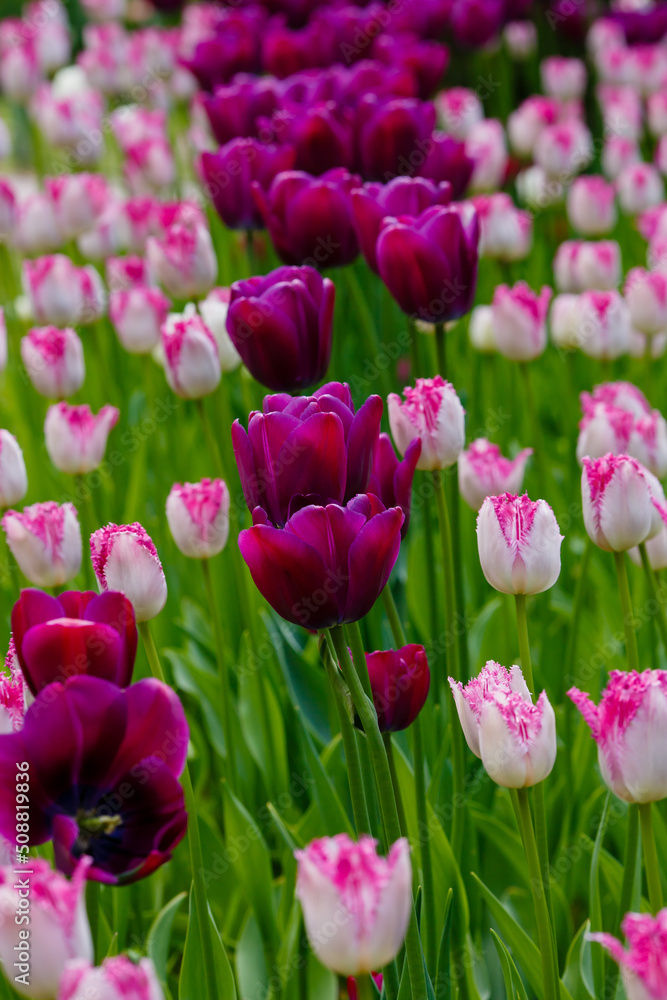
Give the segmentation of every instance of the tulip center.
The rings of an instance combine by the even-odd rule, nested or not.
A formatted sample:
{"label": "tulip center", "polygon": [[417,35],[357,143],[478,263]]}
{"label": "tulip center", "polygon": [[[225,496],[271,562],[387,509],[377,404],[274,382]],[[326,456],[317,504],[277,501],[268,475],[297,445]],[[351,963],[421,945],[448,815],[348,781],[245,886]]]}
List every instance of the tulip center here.
{"label": "tulip center", "polygon": [[94,840],[104,836],[111,836],[122,823],[122,818],[119,814],[113,815],[106,814],[100,815],[94,810],[86,810],[80,809],[77,813],[76,820],[79,831],[76,844],[83,853],[87,852]]}

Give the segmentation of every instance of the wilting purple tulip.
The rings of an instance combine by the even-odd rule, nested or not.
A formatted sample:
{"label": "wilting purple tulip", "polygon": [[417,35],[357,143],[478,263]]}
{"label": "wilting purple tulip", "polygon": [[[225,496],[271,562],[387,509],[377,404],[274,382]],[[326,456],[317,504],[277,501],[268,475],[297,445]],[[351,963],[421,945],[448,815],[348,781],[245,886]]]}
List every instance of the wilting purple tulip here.
{"label": "wilting purple tulip", "polygon": [[462,198],[468,186],[475,166],[474,161],[467,153],[465,143],[443,133],[434,132],[423,150],[425,154],[418,168],[415,172],[417,176],[429,179],[436,183],[449,182],[452,187],[452,199],[458,199]]}
{"label": "wilting purple tulip", "polygon": [[400,506],[404,514],[404,520],[400,535],[404,538],[408,530],[411,510],[412,484],[421,453],[422,443],[419,438],[413,439],[408,445],[403,459],[399,460],[394,451],[389,435],[382,433],[378,439],[374,455],[372,472],[368,485],[368,492],[375,494],[386,507]]}
{"label": "wilting purple tulip", "polygon": [[372,494],[355,496],[345,507],[334,504],[304,507],[291,516],[283,528],[272,527],[262,509],[255,508],[256,523],[239,534],[239,547],[257,587],[274,610],[289,622],[311,629],[327,628],[341,623],[357,621],[369,612],[385,585],[398,556],[403,515],[399,507],[387,509]]}
{"label": "wilting purple tulip", "polygon": [[387,217],[420,216],[426,209],[435,205],[447,205],[451,200],[451,185],[446,182],[437,184],[425,178],[397,177],[385,185],[373,181],[351,192],[352,213],[361,251],[368,265],[374,273],[378,274],[378,266],[376,254],[376,245],[383,221]]}
{"label": "wilting purple tulip", "polygon": [[[187,720],[177,695],[166,685],[154,679],[142,680],[124,690],[98,677],[80,676],[50,685],[38,695],[26,713],[24,725],[19,732],[0,736],[0,780],[5,790],[15,784],[16,762],[27,762],[30,779],[30,846],[53,840],[56,865],[69,875],[84,854],[93,859],[88,878],[108,883],[129,882],[144,877],[168,860],[185,833],[187,820],[179,778],[185,763],[189,734]],[[16,797],[6,794],[0,798],[0,834],[13,841],[16,833]]]}
{"label": "wilting purple tulip", "polygon": [[[285,394],[264,397],[263,413],[254,411],[250,414],[247,435],[238,420],[232,425],[232,438],[245,498],[250,510],[261,507],[271,523],[281,526],[299,509],[310,504],[345,503],[359,493],[376,492],[384,504],[387,498],[369,488],[382,413],[382,399],[378,396],[370,396],[355,414],[349,386],[331,381],[310,396],[293,398]],[[409,486],[402,475],[399,504],[409,495]]]}
{"label": "wilting purple tulip", "polygon": [[265,276],[257,276],[235,282],[231,287],[231,296],[227,319],[227,330],[234,346],[253,376],[270,389],[285,391],[305,388],[318,382],[327,373],[331,352],[335,290],[333,282],[310,267],[285,267],[276,269]]}
{"label": "wilting purple tulip", "polygon": [[417,173],[428,151],[436,115],[434,105],[412,99],[379,99],[373,94],[364,97],[359,103],[355,117],[358,167],[365,179],[388,182],[392,177]]}
{"label": "wilting purple tulip", "polygon": [[353,224],[350,197],[351,190],[359,186],[359,179],[342,168],[327,171],[318,179],[300,171],[286,171],[277,175],[267,193],[256,183],[252,186],[259,212],[270,234],[278,254],[285,263],[329,267],[342,266],[350,263],[358,255],[358,244]]}
{"label": "wilting purple tulip", "polygon": [[277,174],[294,166],[295,152],[291,147],[265,144],[254,138],[235,138],[219,149],[217,153],[203,152],[201,158],[201,170],[205,183],[205,190],[226,226],[232,229],[255,229],[263,227],[263,222],[252,193],[252,186],[255,181],[266,191]]}
{"label": "wilting purple tulip", "polygon": [[269,77],[258,78],[250,75],[238,74],[230,84],[216,87],[212,95],[205,93],[201,95],[202,104],[210,123],[215,138],[222,145],[239,136],[256,136],[256,124],[259,118],[270,118],[278,106],[279,101],[277,81]]}
{"label": "wilting purple tulip", "polygon": [[16,654],[29,689],[35,695],[48,684],[81,674],[100,677],[124,688],[130,684],[137,647],[137,632],[134,612],[130,601],[120,592],[108,591],[99,595],[91,591],[82,592],[68,591],[56,598],[40,590],[28,588],[22,591],[12,611],[11,622]]}
{"label": "wilting purple tulip", "polygon": [[365,655],[366,659],[374,703],[381,732],[396,732],[408,728],[414,721],[423,707],[430,687],[430,672],[424,646],[417,644],[409,644],[397,650],[377,651]]}
{"label": "wilting purple tulip", "polygon": [[388,220],[381,231],[375,246],[380,275],[391,293],[405,313],[432,322],[443,322],[459,318],[471,309],[476,289],[478,261],[479,223],[472,205],[464,204],[430,208],[416,219],[408,221]]}

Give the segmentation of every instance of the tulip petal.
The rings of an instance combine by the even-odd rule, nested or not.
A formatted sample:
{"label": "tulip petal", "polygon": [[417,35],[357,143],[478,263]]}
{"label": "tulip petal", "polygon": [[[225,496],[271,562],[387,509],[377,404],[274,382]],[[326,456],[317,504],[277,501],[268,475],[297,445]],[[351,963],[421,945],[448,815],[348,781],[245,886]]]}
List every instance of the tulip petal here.
{"label": "tulip petal", "polygon": [[28,629],[35,625],[57,618],[63,617],[66,613],[62,604],[54,597],[41,590],[34,588],[26,588],[21,591],[18,601],[14,605],[11,615],[11,621],[12,633],[19,662],[23,669],[24,663],[22,652],[22,646],[23,638]]}
{"label": "tulip petal", "polygon": [[368,398],[357,412],[350,428],[347,441],[348,455],[348,466],[346,490],[345,494],[348,499],[366,491],[372,470],[374,448],[379,434],[383,408],[382,398],[374,394]]}
{"label": "tulip petal", "polygon": [[78,674],[89,674],[119,685],[125,672],[122,638],[112,626],[100,623],[61,618],[29,629],[23,638],[22,649],[25,663],[24,676],[32,693],[36,694],[45,686],[55,681],[63,681]]}
{"label": "tulip petal", "polygon": [[125,595],[117,591],[106,591],[101,594],[93,596],[86,609],[86,619],[107,624],[116,630],[121,637],[123,645],[122,663],[116,682],[121,688],[130,686],[135,660],[138,641],[138,634],[133,606]]}
{"label": "tulip petal", "polygon": [[349,586],[345,614],[345,621],[357,621],[369,612],[388,580],[400,550],[400,531],[404,518],[401,508],[392,508],[377,514],[368,521],[351,544],[348,557],[349,577]]}

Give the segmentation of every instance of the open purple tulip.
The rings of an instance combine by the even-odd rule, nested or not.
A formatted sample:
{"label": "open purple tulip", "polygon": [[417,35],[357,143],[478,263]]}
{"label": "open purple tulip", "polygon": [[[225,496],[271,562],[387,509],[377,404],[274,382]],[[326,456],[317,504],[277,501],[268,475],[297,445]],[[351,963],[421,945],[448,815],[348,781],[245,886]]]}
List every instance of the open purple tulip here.
{"label": "open purple tulip", "polygon": [[289,518],[284,528],[272,527],[261,508],[256,508],[254,526],[239,533],[239,546],[256,586],[276,612],[291,623],[313,630],[359,620],[369,612],[385,585],[398,556],[403,513],[399,507],[386,509],[375,496],[362,494],[355,497],[344,507],[334,504],[304,507]]}
{"label": "open purple tulip", "polygon": [[328,368],[331,352],[335,288],[331,279],[323,278],[314,268],[284,266],[264,275],[236,281],[231,286],[227,325],[229,336],[247,368],[260,383],[275,391],[289,391],[306,388],[320,381]]}
{"label": "open purple tulip", "polygon": [[178,779],[184,768],[189,736],[188,725],[180,700],[168,686],[154,679],[144,679],[124,690],[102,679],[79,675],[63,683],[54,683],[39,694],[28,710],[21,731],[0,737],[0,786],[5,790],[0,799],[0,834],[12,842],[16,835],[16,811],[15,796],[17,762],[26,762],[30,801],[29,845],[37,845],[53,839],[56,865],[70,875],[83,854],[93,858],[87,877],[107,883],[132,882],[147,875],[168,860],[185,833],[187,824],[183,795]]}
{"label": "open purple tulip", "polygon": [[137,633],[134,610],[130,602],[122,593],[110,591],[102,594],[68,591],[56,598],[41,590],[29,588],[23,590],[12,611],[11,624],[17,656],[27,684],[33,696],[53,681],[63,681],[75,675],[85,674],[105,679],[120,687],[127,687],[131,680],[137,645]]}
{"label": "open purple tulip", "polygon": [[249,74],[237,74],[230,84],[215,87],[213,95],[202,93],[201,101],[216,139],[222,146],[235,137],[250,136],[257,136],[259,118],[271,118],[279,103],[277,81],[269,77],[259,78]]}
{"label": "open purple tulip", "polygon": [[467,154],[464,142],[460,141],[445,133],[434,132],[429,141],[423,161],[416,172],[417,176],[428,179],[435,183],[441,183],[446,181],[452,185],[452,199],[457,200],[462,198],[471,179],[475,164],[473,159]]}
{"label": "open purple tulip", "polygon": [[281,394],[264,397],[263,413],[254,411],[250,414],[247,434],[237,419],[232,428],[232,438],[245,498],[250,510],[261,507],[274,525],[281,526],[300,508],[311,504],[345,503],[358,493],[366,492],[371,474],[383,407],[381,398],[375,395],[368,398],[356,413],[348,385],[332,382],[324,385],[309,397]]}
{"label": "open purple tulip", "polygon": [[253,138],[236,138],[231,140],[214,153],[205,151],[201,156],[201,171],[205,184],[205,192],[212,200],[216,210],[226,226],[232,229],[252,229],[263,228],[263,222],[255,203],[252,192],[253,183],[258,183],[263,189],[267,189],[276,175],[293,167],[296,152],[288,145],[277,146],[263,143]]}
{"label": "open purple tulip", "polygon": [[436,113],[433,105],[414,99],[378,99],[376,95],[368,94],[360,101],[355,115],[358,167],[365,179],[387,182],[397,176],[415,174],[427,151],[435,122]]}
{"label": "open purple tulip", "polygon": [[421,454],[422,444],[420,438],[414,438],[407,447],[404,458],[400,462],[394,451],[389,435],[383,433],[379,435],[373,461],[373,466],[368,486],[368,492],[375,494],[386,507],[400,506],[404,514],[404,521],[401,531],[402,539],[406,535],[410,521],[412,488],[415,470]]}
{"label": "open purple tulip", "polygon": [[366,654],[366,658],[374,703],[381,732],[394,732],[404,730],[414,722],[425,703],[430,685],[430,672],[424,646],[417,644],[409,644],[397,650],[377,651]]}

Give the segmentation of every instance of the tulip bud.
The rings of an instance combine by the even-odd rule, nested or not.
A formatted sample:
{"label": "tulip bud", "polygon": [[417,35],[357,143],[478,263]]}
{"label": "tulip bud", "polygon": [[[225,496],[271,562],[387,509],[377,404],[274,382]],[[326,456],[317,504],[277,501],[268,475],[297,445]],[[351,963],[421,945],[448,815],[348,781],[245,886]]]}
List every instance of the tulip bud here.
{"label": "tulip bud", "polygon": [[105,958],[100,967],[94,967],[90,961],[80,960],[69,962],[66,966],[61,979],[57,1000],[164,1000],[163,991],[152,961],[147,958],[140,959],[136,964],[123,954]]}
{"label": "tulip bud", "polygon": [[579,296],[574,294],[560,294],[553,299],[549,319],[549,326],[553,343],[561,349],[567,351],[576,349],[579,344],[578,320],[579,302]]}
{"label": "tulip bud", "polygon": [[170,491],[166,504],[167,519],[171,533],[180,551],[189,558],[208,559],[218,554],[225,547],[229,533],[229,511],[230,501],[228,488],[222,479],[204,479],[198,483],[175,484]]}
{"label": "tulip bud", "polygon": [[28,487],[25,463],[21,449],[15,437],[8,430],[0,429],[0,509],[10,507],[19,502],[25,495]]}
{"label": "tulip bud", "polygon": [[475,192],[495,191],[503,185],[509,159],[507,149],[504,129],[502,123],[495,119],[484,119],[472,127],[465,141],[465,153],[475,162],[470,184],[471,190]]}
{"label": "tulip bud", "polygon": [[547,175],[552,178],[567,177],[581,172],[591,160],[593,153],[593,143],[590,131],[582,121],[574,119],[545,127],[536,139],[533,153],[536,164],[544,169]]}
{"label": "tulip bud", "polygon": [[25,291],[31,302],[34,317],[39,322],[60,325],[79,323],[83,305],[83,296],[78,274],[78,270],[67,256],[60,254],[23,261]]}
{"label": "tulip bud", "polygon": [[132,288],[115,290],[110,293],[109,306],[109,315],[121,343],[128,352],[139,354],[150,353],[160,341],[160,331],[167,317],[170,305],[170,301],[159,288],[138,286]]}
{"label": "tulip bud", "polygon": [[366,654],[366,658],[374,704],[378,718],[378,724],[381,732],[396,732],[408,728],[414,721],[425,704],[430,684],[430,672],[424,646],[412,643],[397,650],[377,651]]}
{"label": "tulip bud", "polygon": [[167,601],[167,588],[165,576],[154,544],[141,524],[135,522],[128,525],[118,525],[111,523],[93,533],[90,539],[91,560],[101,590],[117,590],[126,595],[133,605],[137,622],[142,622],[157,616]]}
{"label": "tulip bud", "polygon": [[470,342],[473,348],[481,353],[494,353],[496,349],[496,341],[493,320],[493,310],[491,306],[477,306],[472,311],[468,330]]}
{"label": "tulip bud", "polygon": [[579,296],[576,334],[577,344],[586,355],[601,360],[613,360],[630,349],[632,329],[629,310],[625,302],[617,291],[586,291]]}
{"label": "tulip bud", "polygon": [[458,458],[459,486],[461,494],[471,508],[477,512],[487,497],[495,497],[505,493],[518,494],[522,486],[526,464],[533,452],[531,448],[524,449],[512,460],[503,456],[498,445],[490,443],[486,438],[479,438],[472,442],[468,449],[462,451]]}
{"label": "tulip bud", "polygon": [[506,23],[503,33],[503,40],[512,59],[516,61],[523,61],[529,59],[537,49],[537,30],[532,21],[517,20]]}
{"label": "tulip bud", "polygon": [[554,275],[557,288],[562,292],[604,291],[613,290],[620,284],[622,269],[620,246],[616,241],[609,240],[594,242],[571,240],[562,242],[556,252],[554,260]]}
{"label": "tulip bud", "polygon": [[444,469],[454,464],[463,448],[465,439],[465,412],[452,384],[437,376],[433,379],[417,379],[415,387],[405,387],[403,402],[398,394],[391,394],[388,398],[389,423],[395,443],[401,455],[405,455],[411,441],[419,437],[422,446],[417,468],[424,470]]}
{"label": "tulip bud", "polygon": [[218,268],[210,233],[199,220],[193,219],[188,222],[184,221],[168,227],[162,238],[149,237],[146,243],[146,248],[148,259],[160,282],[171,296],[178,299],[187,299],[200,296],[208,292],[214,285]]}
{"label": "tulip bud", "polygon": [[584,457],[599,458],[607,454],[626,454],[636,459],[659,479],[667,475],[667,423],[658,410],[649,411],[638,416],[627,410],[609,403],[595,401],[595,395],[582,394],[583,418],[579,425],[580,431],[577,446],[577,459],[581,462]]}
{"label": "tulip bud", "polygon": [[540,67],[543,89],[549,95],[562,101],[569,101],[582,97],[586,87],[587,74],[584,62],[576,58],[567,58],[559,56],[553,56],[542,60]]}
{"label": "tulip bud", "polygon": [[628,306],[633,327],[637,330],[649,336],[655,335],[667,328],[667,275],[657,271],[647,271],[639,266],[628,271],[624,291],[625,300]]}
{"label": "tulip bud", "polygon": [[221,368],[222,372],[232,372],[241,364],[242,360],[229,335],[227,328],[227,320],[231,298],[231,289],[221,287],[212,289],[205,298],[199,302],[198,308],[204,322],[215,338],[218,348]]}
{"label": "tulip bud", "polygon": [[560,573],[560,550],[563,539],[551,507],[543,500],[531,501],[526,494],[519,496],[506,493],[499,496],[487,497],[482,504],[477,521],[478,550],[483,573],[491,586],[502,593],[531,595],[543,592],[553,586]]}
{"label": "tulip bud", "polygon": [[[89,858],[81,858],[71,881],[59,872],[52,869],[48,861],[31,857],[29,866],[30,902],[30,937],[28,943],[17,915],[22,913],[20,889],[17,884],[16,864],[0,870],[0,956],[4,970],[11,970],[11,984],[23,995],[41,1000],[63,995],[58,986],[69,961],[80,959],[89,962],[94,960],[93,944],[85,906],[86,872],[91,863]],[[22,964],[21,955],[29,956]]]}
{"label": "tulip bud", "polygon": [[557,753],[555,713],[544,690],[534,705],[520,668],[516,665],[510,669],[489,660],[482,671],[465,686],[450,677],[449,681],[466,740],[471,751],[482,760],[485,769],[494,782],[504,787],[515,788],[530,787],[544,780],[552,771]]}
{"label": "tulip bud", "polygon": [[213,203],[220,217],[228,228],[249,230],[263,227],[263,221],[253,198],[252,185],[256,181],[265,192],[277,174],[291,169],[295,161],[295,150],[289,145],[277,146],[251,138],[234,138],[220,148],[216,153],[204,152],[201,157],[200,170],[204,180],[206,193]]}
{"label": "tulip bud", "polygon": [[24,254],[48,254],[63,245],[64,235],[59,224],[53,204],[48,195],[42,192],[36,192],[21,199],[16,203],[11,234],[11,242],[14,248]]}
{"label": "tulip bud", "polygon": [[92,228],[105,207],[109,195],[106,177],[100,174],[75,173],[77,174],[63,174],[57,177],[45,178],[45,188],[54,206],[58,224],[65,239],[70,239]]}
{"label": "tulip bud", "polygon": [[653,670],[623,672],[614,670],[610,672],[608,684],[601,697],[600,704],[596,706],[588,694],[573,687],[567,693],[582,714],[598,746],[598,761],[603,781],[614,794],[628,803],[643,803],[659,801],[667,796],[667,671]]}
{"label": "tulip bud", "polygon": [[507,124],[509,140],[513,151],[516,155],[524,159],[531,158],[536,141],[541,132],[547,127],[556,123],[559,116],[559,109],[558,102],[551,98],[540,95],[533,95],[521,103],[508,117]]}
{"label": "tulip bud", "polygon": [[606,176],[611,180],[616,180],[626,168],[641,161],[641,154],[636,139],[632,137],[611,134],[606,139],[601,156],[601,165]]}
{"label": "tulip bud", "polygon": [[652,163],[632,163],[621,170],[616,180],[620,207],[625,214],[635,216],[654,206],[659,205],[664,199],[665,194],[663,182],[658,170]]}
{"label": "tulip bud", "polygon": [[582,498],[584,525],[592,541],[605,551],[622,552],[639,545],[658,534],[663,525],[661,511],[667,511],[667,506],[662,488],[656,478],[635,459],[625,455],[608,454],[594,460],[585,456],[582,460]]}
{"label": "tulip bud", "polygon": [[118,421],[120,411],[115,407],[106,405],[95,416],[88,405],[72,406],[65,402],[60,402],[49,407],[44,424],[46,448],[50,458],[56,468],[71,475],[83,475],[99,467],[103,460],[109,433]]}
{"label": "tulip bud", "polygon": [[[4,672],[0,672],[0,735],[16,732],[22,728],[26,709],[26,687],[21,669],[16,653],[13,636],[10,637]],[[11,844],[9,856],[3,858],[0,850],[0,856],[3,864],[12,864],[14,859],[14,852],[12,848],[16,846]],[[0,844],[4,838],[0,838]]]}
{"label": "tulip bud", "polygon": [[621,967],[624,988],[628,1000],[657,1000],[664,995],[667,982],[667,908],[663,908],[654,918],[651,914],[628,913],[624,916],[621,929],[627,941],[628,949],[624,949],[619,941],[608,933],[597,933],[588,935],[588,940],[600,943]]}
{"label": "tulip bud", "polygon": [[603,177],[595,175],[578,177],[572,183],[567,196],[567,211],[569,220],[573,228],[585,236],[599,236],[609,233],[614,227],[616,223],[615,190],[612,184],[605,181]]}
{"label": "tulip bud", "polygon": [[135,255],[128,255],[123,257],[107,257],[106,262],[106,283],[111,293],[121,290],[128,290],[140,287],[153,287],[155,282],[150,266],[145,258]]}
{"label": "tulip bud", "polygon": [[312,841],[305,849],[294,852],[298,865],[296,894],[302,907],[307,936],[314,954],[324,966],[341,975],[360,975],[385,966],[396,956],[403,943],[412,906],[410,849],[407,839],[403,838],[394,843],[386,857],[377,856],[377,841],[365,835],[356,844],[345,833]]}
{"label": "tulip bud", "polygon": [[514,286],[500,285],[495,288],[492,304],[492,318],[496,347],[499,352],[511,360],[526,362],[537,357],[545,350],[547,341],[546,321],[552,290],[545,285],[538,296],[525,282],[519,282]]}
{"label": "tulip bud", "polygon": [[479,219],[480,231],[479,254],[483,257],[508,261],[523,260],[529,255],[532,244],[533,232],[532,215],[528,212],[517,209],[510,196],[502,192],[474,197],[472,201]]}
{"label": "tulip bud", "polygon": [[54,500],[41,503],[36,503],[24,508],[22,513],[9,509],[2,519],[2,525],[11,551],[25,577],[33,584],[43,587],[60,586],[75,577],[80,570],[82,555],[81,531],[76,510],[71,503],[57,504]]}
{"label": "tulip bud", "polygon": [[396,458],[389,436],[382,432],[378,437],[374,453],[372,469],[367,491],[378,497],[387,508],[400,506],[405,517],[401,531],[402,539],[406,535],[410,522],[412,487],[414,474],[421,451],[421,441],[417,438],[409,444],[402,462]]}
{"label": "tulip bud", "polygon": [[202,320],[196,313],[195,307],[191,305],[181,314],[169,314],[161,330],[162,345],[164,352],[166,379],[171,389],[180,396],[187,399],[198,399],[215,391],[220,381],[221,371],[217,345],[215,339]]}
{"label": "tulip bud", "polygon": [[475,91],[464,87],[453,87],[438,93],[434,99],[440,125],[447,133],[460,140],[465,140],[473,127],[484,119],[484,110],[481,100]]}
{"label": "tulip bud", "polygon": [[70,328],[59,329],[53,326],[31,328],[21,342],[20,347],[21,357],[28,376],[37,392],[49,399],[61,399],[75,394],[82,386],[85,376],[85,367],[82,343],[75,331]]}

